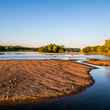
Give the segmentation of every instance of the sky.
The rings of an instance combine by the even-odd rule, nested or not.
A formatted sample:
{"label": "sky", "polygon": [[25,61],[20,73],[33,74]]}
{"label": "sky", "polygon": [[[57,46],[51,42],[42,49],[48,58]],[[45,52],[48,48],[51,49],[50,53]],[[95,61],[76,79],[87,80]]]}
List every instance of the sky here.
{"label": "sky", "polygon": [[110,39],[110,0],[0,0],[0,44],[14,44],[21,45],[34,46],[38,46],[50,43],[55,43],[59,44],[64,45],[67,47],[84,47],[90,45],[94,45],[103,44],[105,39]]}

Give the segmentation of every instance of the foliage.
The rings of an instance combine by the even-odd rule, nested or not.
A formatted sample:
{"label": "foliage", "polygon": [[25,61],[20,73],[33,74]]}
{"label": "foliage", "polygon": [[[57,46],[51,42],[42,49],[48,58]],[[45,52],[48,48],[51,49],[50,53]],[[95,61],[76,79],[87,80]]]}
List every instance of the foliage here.
{"label": "foliage", "polygon": [[89,46],[82,49],[82,52],[86,54],[101,54],[110,55],[110,40],[106,40],[104,45],[100,46],[101,45],[95,46]]}
{"label": "foliage", "polygon": [[44,52],[55,53],[61,53],[65,52],[65,50],[64,46],[60,45],[62,46],[54,44],[49,44],[49,45],[38,48],[39,53],[40,52]]}
{"label": "foliage", "polygon": [[18,46],[0,46],[0,50],[1,52],[12,51],[31,51],[35,50],[35,48],[31,48]]}
{"label": "foliage", "polygon": [[58,53],[71,52],[80,52],[80,48],[66,48],[62,45],[52,44],[53,43],[49,44],[48,45],[36,48],[32,48],[19,46],[0,46],[0,52],[16,51],[30,51],[41,52],[54,53]]}
{"label": "foliage", "polygon": [[80,52],[82,50],[79,48],[66,48],[66,51],[69,52]]}

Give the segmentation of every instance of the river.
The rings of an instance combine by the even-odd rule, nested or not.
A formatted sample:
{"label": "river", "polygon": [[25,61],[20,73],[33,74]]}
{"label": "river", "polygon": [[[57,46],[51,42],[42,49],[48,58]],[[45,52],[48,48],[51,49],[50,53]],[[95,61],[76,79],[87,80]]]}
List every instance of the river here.
{"label": "river", "polygon": [[[93,69],[90,73],[95,81],[94,85],[93,85],[85,90],[75,95],[71,96],[67,96],[55,99],[50,100],[46,102],[38,103],[40,104],[26,105],[17,105],[14,107],[10,107],[0,108],[1,110],[4,109],[12,110],[14,109],[19,110],[23,109],[24,110],[57,110],[99,110],[110,110],[110,67],[100,67],[100,65],[97,69]],[[60,59],[60,56],[62,59],[66,59],[66,60],[70,58],[71,59],[75,59],[79,60],[80,58],[80,61],[85,59],[92,58],[102,59],[106,60],[110,59],[110,57],[102,56],[93,56],[95,55],[89,56],[80,55],[76,56],[66,55],[61,55],[57,56],[55,55],[51,56],[50,54],[51,58],[48,56],[44,57],[46,58],[53,59]],[[29,55],[28,54],[28,59],[30,59]],[[8,55],[8,59],[13,57],[9,57]],[[0,58],[0,59],[4,57],[0,57]],[[26,60],[26,57],[22,57],[25,58]],[[19,58],[21,58],[20,56]],[[44,58],[43,56],[42,58]],[[38,59],[38,56],[37,57]],[[62,56],[64,57],[61,57]],[[6,60],[6,57],[5,58]],[[18,60],[18,57],[17,58]]]}
{"label": "river", "polygon": [[33,60],[31,59],[38,60],[52,59],[65,60],[80,60],[81,61],[93,58],[106,60],[110,60],[110,57],[109,57],[102,55],[82,55],[84,54],[74,55],[66,53],[60,53],[56,54],[52,53],[45,53],[31,52],[0,52],[0,60]]}

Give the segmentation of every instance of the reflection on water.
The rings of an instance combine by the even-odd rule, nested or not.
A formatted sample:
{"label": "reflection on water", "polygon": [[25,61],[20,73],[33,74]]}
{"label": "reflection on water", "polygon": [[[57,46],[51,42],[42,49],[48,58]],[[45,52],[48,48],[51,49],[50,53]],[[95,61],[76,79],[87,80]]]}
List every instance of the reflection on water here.
{"label": "reflection on water", "polygon": [[0,55],[4,55],[5,53],[4,52],[0,52]]}
{"label": "reflection on water", "polygon": [[105,69],[107,78],[110,80],[110,70],[109,69]]}

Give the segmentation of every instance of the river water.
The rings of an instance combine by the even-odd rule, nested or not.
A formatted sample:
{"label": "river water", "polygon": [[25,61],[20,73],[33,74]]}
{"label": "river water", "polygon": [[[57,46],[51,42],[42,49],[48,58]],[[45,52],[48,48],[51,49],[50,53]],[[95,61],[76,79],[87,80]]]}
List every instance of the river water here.
{"label": "river water", "polygon": [[31,52],[0,52],[0,60],[33,60],[31,59],[38,60],[52,59],[56,59],[57,61],[57,59],[62,60],[80,60],[81,61],[86,60],[92,58],[101,59],[106,60],[110,60],[110,57],[105,56],[101,55],[80,55],[82,54],[78,55],[66,54],[67,53],[63,54],[64,53],[58,54],[53,54],[49,53],[43,54],[45,53]]}
{"label": "river water", "polygon": [[[67,96],[55,99],[50,100],[46,102],[38,103],[40,104],[26,105],[17,105],[14,107],[6,107],[0,108],[2,110],[2,109],[15,110],[22,110],[20,109],[27,110],[110,110],[110,67],[100,67],[100,65],[97,69],[93,69],[90,73],[95,81],[94,85],[93,85],[85,90],[75,95],[71,96]],[[51,59],[70,59],[82,60],[90,58],[94,58],[108,60],[110,59],[110,57],[93,55],[89,56],[79,55],[53,55],[43,55],[46,57],[44,58],[40,53],[40,58],[38,57],[39,55],[38,53],[36,59],[46,59],[46,58]],[[29,54],[24,55],[24,57],[22,58],[21,56],[22,54],[21,54],[20,53],[20,58],[18,54],[17,53],[17,57],[12,57],[13,56],[15,55],[11,54],[13,55],[10,57],[9,53],[7,56],[8,56],[8,60],[10,59],[26,59],[26,58],[30,59],[34,59],[36,57],[31,53],[31,57],[32,56],[34,56],[34,58],[28,57],[30,56]],[[7,60],[5,59],[7,58],[6,56],[3,58],[4,53],[0,58],[1,60]],[[52,57],[50,58],[49,56],[50,56]],[[27,57],[25,56],[29,56]]]}

